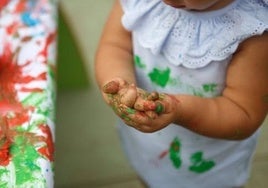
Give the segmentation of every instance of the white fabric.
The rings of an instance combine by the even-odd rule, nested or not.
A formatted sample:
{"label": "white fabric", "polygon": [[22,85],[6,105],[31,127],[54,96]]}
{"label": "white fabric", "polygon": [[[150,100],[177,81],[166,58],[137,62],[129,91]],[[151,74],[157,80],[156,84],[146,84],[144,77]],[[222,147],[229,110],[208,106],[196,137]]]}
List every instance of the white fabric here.
{"label": "white fabric", "polygon": [[[225,86],[226,70],[234,52],[241,41],[252,36],[262,34],[268,27],[268,1],[252,0],[237,0],[222,10],[205,13],[188,12],[170,7],[159,0],[121,0],[124,12],[122,22],[126,29],[132,31],[133,45],[135,61],[135,67],[138,86],[150,91],[154,91],[194,95],[204,97],[214,97],[221,94]],[[145,134],[127,126],[120,122],[119,129],[124,149],[131,163],[144,181],[152,188],[230,188],[244,185],[248,177],[252,157],[257,141],[258,131],[249,138],[242,141],[231,141],[208,138],[194,133],[177,125],[171,125],[155,133]]]}
{"label": "white fabric", "polygon": [[127,29],[135,31],[139,37],[138,40],[143,47],[151,49],[154,54],[163,53],[168,60],[175,65],[183,65],[190,68],[196,68],[203,67],[213,60],[222,60],[231,55],[236,50],[239,43],[243,40],[254,35],[261,34],[267,29],[268,25],[267,21],[268,15],[267,9],[268,5],[267,0],[236,0],[230,5],[220,10],[214,11],[207,13],[202,12],[186,11],[181,9],[177,9],[166,5],[162,0],[131,0],[127,3],[128,0],[122,0],[125,12],[123,19],[123,24]]}

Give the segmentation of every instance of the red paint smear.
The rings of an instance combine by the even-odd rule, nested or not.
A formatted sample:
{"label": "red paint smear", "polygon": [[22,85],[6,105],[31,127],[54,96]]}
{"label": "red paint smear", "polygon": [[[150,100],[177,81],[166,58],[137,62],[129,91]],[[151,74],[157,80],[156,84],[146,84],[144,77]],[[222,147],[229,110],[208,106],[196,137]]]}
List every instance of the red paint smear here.
{"label": "red paint smear", "polygon": [[[46,72],[42,73],[36,77],[28,76],[24,76],[24,77],[21,75],[17,75],[20,79],[21,80],[16,80],[17,83],[28,83],[35,80],[46,80],[46,73],[44,73]],[[28,65],[28,63],[26,64],[20,67],[24,68],[23,67]]]}
{"label": "red paint smear", "polygon": [[25,92],[41,92],[44,90],[40,88],[26,88],[24,87],[20,89],[20,91]]}
{"label": "red paint smear", "polygon": [[9,1],[10,0],[0,0],[0,10],[5,6],[6,6]]}
{"label": "red paint smear", "polygon": [[12,111],[13,112],[18,112],[22,110],[22,105],[18,104],[11,104],[7,101],[0,101],[0,114],[1,116],[5,116],[8,112]]}
{"label": "red paint smear", "polygon": [[30,116],[27,114],[28,110],[26,109],[25,108],[24,113],[17,113],[14,118],[8,118],[7,120],[9,128],[10,127],[18,126],[23,124],[24,123],[29,121],[30,120]]}
{"label": "red paint smear", "polygon": [[19,25],[19,23],[13,23],[7,27],[6,30],[9,35],[10,35],[15,32],[16,32]]}
{"label": "red paint smear", "polygon": [[41,130],[46,136],[44,139],[44,141],[46,144],[47,145],[43,147],[38,149],[38,152],[45,156],[46,157],[51,161],[55,160],[54,159],[54,145],[52,137],[52,134],[50,129],[48,125],[42,125],[39,127]]}
{"label": "red paint smear", "polygon": [[[30,63],[29,61],[25,64],[21,66],[17,65],[12,59],[11,47],[7,44],[5,47],[5,51],[3,55],[1,56],[0,57],[0,84],[2,99],[3,97],[5,98],[6,97],[2,95],[8,95],[8,99],[12,99],[14,100],[10,102],[15,102],[16,100],[16,94],[17,92],[15,88],[15,84],[19,83],[21,84],[25,84],[35,80],[46,80],[46,72],[42,73],[36,77],[28,76],[24,76],[23,73],[22,69]],[[30,89],[27,91],[32,91],[37,89],[30,90]]]}
{"label": "red paint smear", "polygon": [[[12,54],[11,45],[7,43],[3,43],[5,44],[3,53],[0,57],[0,110],[1,120],[0,127],[1,130],[2,140],[9,140],[4,142],[0,150],[0,165],[4,166],[9,164],[10,158],[9,149],[12,139],[18,134],[10,129],[14,126],[19,126],[31,119],[29,113],[33,107],[24,108],[20,102],[17,98],[17,90],[15,87],[16,84],[25,84],[35,80],[46,80],[46,73],[43,73],[35,77],[23,75],[23,68],[31,63],[29,62],[21,66],[16,63],[13,58],[16,57],[16,54]],[[52,147],[50,145],[50,136],[48,132],[48,137],[46,141],[47,145],[49,145],[49,152],[46,152],[46,156],[52,159],[51,154]],[[41,91],[41,89],[34,88],[30,89],[22,88],[22,90],[30,92],[37,91]],[[14,113],[14,117],[8,117],[7,113],[11,111]]]}
{"label": "red paint smear", "polygon": [[40,55],[44,55],[42,56],[46,57],[48,56],[47,52],[48,54],[48,46],[54,41],[56,36],[56,32],[52,33],[47,37],[44,49],[38,54]]}
{"label": "red paint smear", "polygon": [[163,151],[158,157],[159,159],[163,159],[168,153],[170,151],[167,150],[165,151]]}
{"label": "red paint smear", "polygon": [[4,144],[1,146],[0,147],[0,166],[7,166],[9,164],[10,160],[10,156],[9,152],[10,142],[9,140],[6,140]]}
{"label": "red paint smear", "polygon": [[26,8],[26,5],[27,1],[23,0],[21,1],[19,1],[15,10],[15,13],[19,13],[23,12]]}

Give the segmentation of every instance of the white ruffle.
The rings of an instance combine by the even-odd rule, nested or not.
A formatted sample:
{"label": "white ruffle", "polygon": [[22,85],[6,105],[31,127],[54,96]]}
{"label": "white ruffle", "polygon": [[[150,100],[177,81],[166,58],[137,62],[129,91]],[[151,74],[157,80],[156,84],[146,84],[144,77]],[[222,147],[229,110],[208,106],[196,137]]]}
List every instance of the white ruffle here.
{"label": "white ruffle", "polygon": [[187,11],[170,7],[160,0],[121,0],[122,6],[124,10],[124,14],[122,21],[125,28],[133,32],[142,46],[151,50],[153,54],[157,54],[162,53],[173,65],[182,65],[189,68],[198,68],[203,67],[213,61],[217,61],[224,60],[235,52],[240,42],[254,35],[259,35],[268,29],[268,0],[236,0],[231,4],[220,10],[205,12]]}

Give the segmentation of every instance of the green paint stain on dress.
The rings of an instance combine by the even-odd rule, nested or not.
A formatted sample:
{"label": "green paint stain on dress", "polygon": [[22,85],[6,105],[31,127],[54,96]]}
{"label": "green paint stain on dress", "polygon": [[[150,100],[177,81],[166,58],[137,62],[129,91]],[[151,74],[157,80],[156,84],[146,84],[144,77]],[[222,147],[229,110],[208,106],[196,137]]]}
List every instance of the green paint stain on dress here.
{"label": "green paint stain on dress", "polygon": [[174,167],[178,169],[181,167],[182,162],[180,156],[180,150],[181,144],[178,138],[175,138],[172,142],[170,147],[169,150],[169,154],[170,160],[171,160]]}
{"label": "green paint stain on dress", "polygon": [[170,78],[170,72],[171,72],[169,68],[164,69],[166,70],[161,70],[157,68],[154,68],[148,75],[153,83],[154,83],[164,88],[167,84]]}
{"label": "green paint stain on dress", "polygon": [[203,173],[209,170],[215,166],[215,162],[213,161],[203,159],[203,153],[201,152],[197,152],[195,153],[191,156],[191,160],[192,164],[189,168],[190,171],[198,173]]}
{"label": "green paint stain on dress", "polygon": [[216,88],[217,88],[217,84],[213,83],[209,84],[204,84],[203,86],[203,90],[206,92],[213,92],[211,93],[215,92]]}
{"label": "green paint stain on dress", "polygon": [[144,68],[146,68],[146,65],[142,62],[141,58],[137,55],[135,55],[134,58],[134,62],[136,66],[143,69]]}

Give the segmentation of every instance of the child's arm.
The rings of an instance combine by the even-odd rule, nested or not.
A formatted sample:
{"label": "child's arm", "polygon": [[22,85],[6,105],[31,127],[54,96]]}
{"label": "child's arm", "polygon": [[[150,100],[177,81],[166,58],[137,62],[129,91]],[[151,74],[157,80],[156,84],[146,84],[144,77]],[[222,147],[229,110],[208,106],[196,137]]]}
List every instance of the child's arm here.
{"label": "child's arm", "polygon": [[[214,98],[204,98],[187,95],[163,95],[160,101],[164,106],[165,110],[159,117],[154,120],[149,120],[146,118],[136,120],[137,129],[138,129],[144,132],[153,132],[167,126],[167,123],[174,122],[197,133],[210,137],[229,139],[243,139],[252,135],[261,124],[268,112],[268,33],[261,36],[257,36],[247,40],[241,44],[238,50],[234,55],[227,72],[226,88],[224,90],[222,96]],[[135,119],[134,114],[131,118]]]}
{"label": "child's arm", "polygon": [[[132,51],[132,45],[131,36],[130,32],[126,31],[121,24],[121,20],[123,13],[121,6],[118,0],[117,0],[114,5],[112,9],[105,25],[96,55],[95,60],[95,74],[97,82],[101,90],[104,100],[112,107],[116,114],[124,120],[128,119],[127,114],[119,110],[126,106],[133,107],[136,100],[140,101],[136,104],[141,104],[140,100],[142,93],[147,91],[134,91],[137,89],[135,87],[131,87],[131,85],[136,83],[134,71]],[[143,109],[148,110],[153,107],[154,102],[144,102],[148,105]],[[138,116],[143,116],[146,114],[133,110],[129,110],[134,113]],[[155,115],[154,113],[146,112],[151,117]],[[115,82],[116,84],[109,84]],[[117,82],[119,86],[116,86]],[[130,124],[129,122],[126,123]]]}
{"label": "child's arm", "polygon": [[252,135],[261,124],[268,112],[268,103],[267,99],[268,91],[268,33],[248,39],[242,43],[237,51],[233,56],[232,61],[228,67],[226,85],[222,96],[212,99],[205,99],[187,96],[176,96],[181,103],[178,108],[178,113],[181,113],[181,117],[185,117],[187,119],[177,119],[177,123],[183,123],[185,127],[193,130],[201,134],[213,137],[228,139],[242,139]]}
{"label": "child's arm", "polygon": [[134,73],[133,63],[132,56],[132,51],[131,34],[124,29],[121,23],[122,11],[121,6],[118,0],[117,0],[114,5],[111,11],[103,31],[102,36],[100,40],[95,59],[95,74],[97,82],[100,88],[101,88],[107,83],[112,80],[116,78],[120,78],[128,83],[136,83]]}

